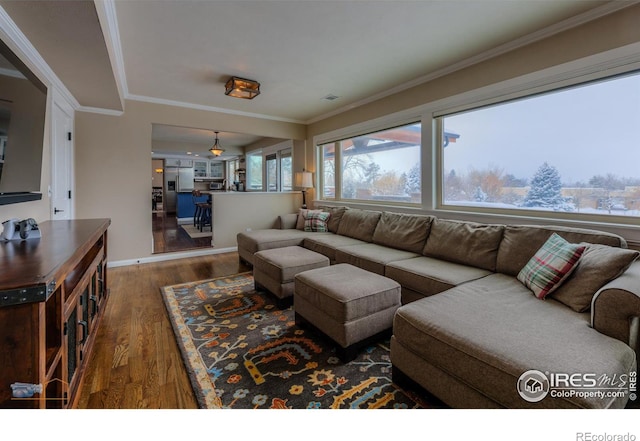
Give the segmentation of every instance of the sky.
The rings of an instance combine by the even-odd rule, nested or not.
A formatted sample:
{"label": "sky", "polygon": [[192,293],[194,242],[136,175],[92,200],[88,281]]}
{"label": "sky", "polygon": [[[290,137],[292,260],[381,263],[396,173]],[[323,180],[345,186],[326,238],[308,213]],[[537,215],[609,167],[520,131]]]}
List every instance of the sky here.
{"label": "sky", "polygon": [[622,177],[640,178],[640,74],[632,76],[540,96],[447,117],[445,121],[445,129],[460,135],[459,139],[445,148],[445,171],[455,169],[457,173],[466,172],[471,168],[480,169],[498,167],[518,178],[531,179],[536,170],[546,161],[559,170],[563,183],[579,181],[587,182],[592,176],[612,173]]}

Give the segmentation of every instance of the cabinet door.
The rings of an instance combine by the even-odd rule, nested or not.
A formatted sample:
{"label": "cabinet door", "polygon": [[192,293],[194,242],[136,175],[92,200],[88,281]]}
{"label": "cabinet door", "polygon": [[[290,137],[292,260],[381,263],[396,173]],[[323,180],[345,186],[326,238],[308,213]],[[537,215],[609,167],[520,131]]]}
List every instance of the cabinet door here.
{"label": "cabinet door", "polygon": [[210,175],[213,179],[214,178],[224,179],[224,162],[218,161],[212,161],[210,164],[211,171]]}
{"label": "cabinet door", "polygon": [[194,177],[207,177],[208,171],[208,161],[194,161]]}

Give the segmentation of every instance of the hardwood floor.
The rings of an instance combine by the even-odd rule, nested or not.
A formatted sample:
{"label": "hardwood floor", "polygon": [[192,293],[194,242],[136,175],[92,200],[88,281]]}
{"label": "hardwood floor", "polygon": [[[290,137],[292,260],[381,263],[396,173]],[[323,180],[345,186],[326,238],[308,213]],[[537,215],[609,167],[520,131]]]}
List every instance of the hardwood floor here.
{"label": "hardwood floor", "polygon": [[177,219],[175,215],[167,215],[164,211],[152,212],[152,230],[154,246],[154,254],[181,251],[211,247],[211,237],[197,238],[192,239],[177,223]]}
{"label": "hardwood floor", "polygon": [[224,254],[113,268],[108,269],[110,294],[105,312],[96,336],[96,340],[81,387],[78,407],[96,409],[134,409],[138,408],[169,409],[198,408],[190,385],[160,291],[163,286],[233,274],[248,271],[248,267],[240,264],[237,253]]}

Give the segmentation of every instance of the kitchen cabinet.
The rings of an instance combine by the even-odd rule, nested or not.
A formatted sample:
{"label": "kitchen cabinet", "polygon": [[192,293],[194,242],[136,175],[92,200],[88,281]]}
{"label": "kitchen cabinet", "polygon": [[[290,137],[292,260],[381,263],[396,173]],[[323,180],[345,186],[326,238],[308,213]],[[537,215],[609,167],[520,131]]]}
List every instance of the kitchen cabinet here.
{"label": "kitchen cabinet", "polygon": [[172,167],[189,168],[193,168],[194,164],[193,160],[183,159],[167,158],[163,161],[165,161],[165,167]]}
{"label": "kitchen cabinet", "polygon": [[199,177],[206,177],[208,176],[209,168],[209,161],[205,160],[195,160],[193,161],[194,167],[194,177],[198,178]]}
{"label": "kitchen cabinet", "polygon": [[224,162],[220,161],[211,161],[210,164],[210,177],[213,178],[220,179],[224,179],[225,175],[224,170]]}

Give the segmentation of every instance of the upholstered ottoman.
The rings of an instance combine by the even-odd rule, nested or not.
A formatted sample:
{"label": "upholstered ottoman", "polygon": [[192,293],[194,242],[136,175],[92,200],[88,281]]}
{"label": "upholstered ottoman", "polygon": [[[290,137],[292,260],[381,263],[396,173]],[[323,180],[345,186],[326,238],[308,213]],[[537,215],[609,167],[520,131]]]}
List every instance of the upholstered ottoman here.
{"label": "upholstered ottoman", "polygon": [[254,254],[254,261],[253,276],[256,290],[267,290],[278,298],[279,307],[287,307],[291,305],[294,288],[294,276],[300,272],[329,266],[329,258],[323,255],[298,246],[285,247],[260,251]]}
{"label": "upholstered ottoman", "polygon": [[390,333],[395,312],[401,303],[400,285],[393,280],[348,264],[338,264],[331,266],[298,273],[294,279],[294,306],[296,322],[301,325],[311,325],[336,343],[338,356],[344,362],[354,360],[360,348]]}

